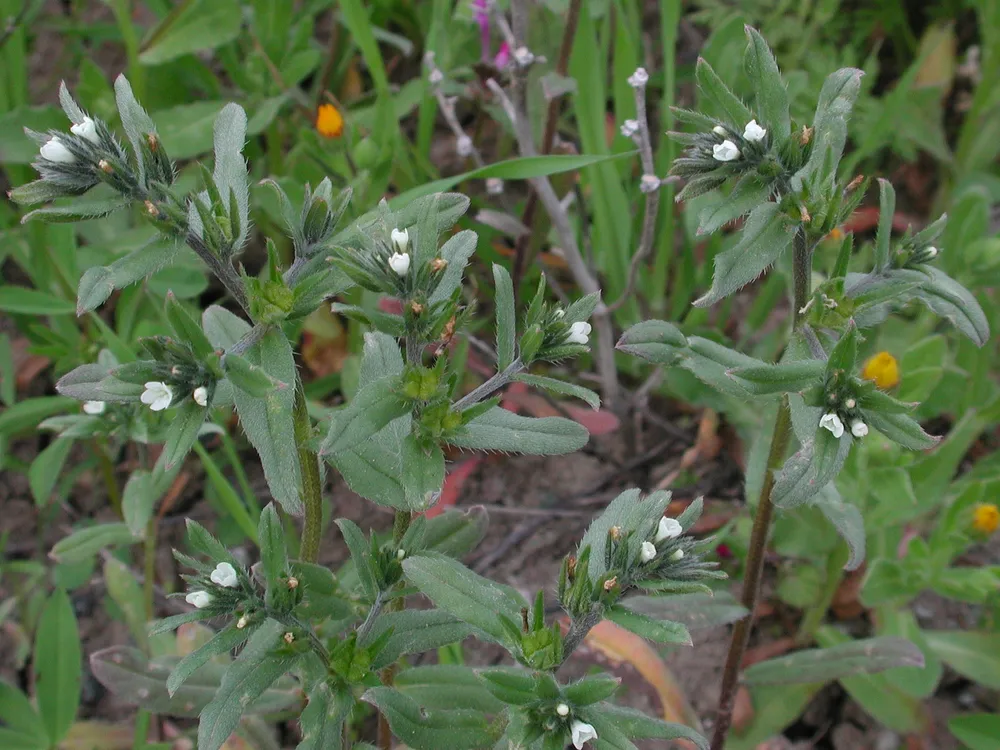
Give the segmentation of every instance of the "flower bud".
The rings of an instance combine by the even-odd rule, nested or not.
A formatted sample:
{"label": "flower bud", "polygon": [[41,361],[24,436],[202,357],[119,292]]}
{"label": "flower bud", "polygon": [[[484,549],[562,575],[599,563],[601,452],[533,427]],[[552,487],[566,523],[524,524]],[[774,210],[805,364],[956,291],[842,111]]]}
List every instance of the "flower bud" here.
{"label": "flower bud", "polygon": [[283,637],[284,642],[289,645],[293,643],[295,639],[293,632],[286,632]]}
{"label": "flower bud", "polygon": [[82,406],[84,412],[89,415],[100,415],[106,410],[106,403],[103,401],[92,400],[84,402],[83,407]]}
{"label": "flower bud", "polygon": [[570,711],[569,706],[564,703],[559,703],[556,708],[556,713],[561,717],[565,717],[569,715]]}
{"label": "flower bud", "polygon": [[640,558],[642,562],[648,562],[654,559],[657,553],[655,545],[652,542],[644,541],[641,546]]}
{"label": "flower bud", "polygon": [[64,144],[58,136],[54,136],[40,147],[40,152],[41,157],[51,162],[66,164],[74,163],[77,159],[73,154]]}
{"label": "flower bud", "polygon": [[389,259],[389,266],[398,276],[405,277],[408,272],[410,264],[410,258],[408,253],[394,253]]}
{"label": "flower bud", "polygon": [[657,531],[655,537],[655,542],[659,543],[664,540],[679,537],[683,532],[683,528],[677,520],[672,518],[664,517],[660,519]]}
{"label": "flower bud", "polygon": [[192,396],[195,403],[200,406],[206,407],[208,403],[208,392],[207,388],[203,386],[199,386],[193,391]]}
{"label": "flower bud", "polygon": [[856,420],[851,423],[851,433],[856,438],[862,438],[868,435],[869,429],[867,425],[862,420]]}
{"label": "flower bud", "polygon": [[724,138],[728,136],[728,132],[726,128],[720,125],[716,125],[712,130],[712,132],[719,136]]}
{"label": "flower bud", "polygon": [[212,597],[207,591],[195,591],[187,594],[184,600],[188,603],[199,609],[202,609],[210,605],[212,601]]}
{"label": "flower bud", "polygon": [[249,621],[247,615],[242,615],[239,619],[236,625],[237,629],[241,630],[245,628]]}
{"label": "flower bud", "polygon": [[101,141],[97,132],[96,123],[89,117],[85,116],[82,122],[71,126],[70,131],[75,135],[85,139],[95,145],[100,145]]}
{"label": "flower bud", "polygon": [[684,558],[685,554],[683,549],[677,549],[670,555],[669,559],[674,562],[677,562]]}
{"label": "flower bud", "polygon": [[639,124],[637,120],[631,119],[625,120],[620,129],[621,134],[625,137],[630,138],[637,134],[639,130]]}
{"label": "flower bud", "polygon": [[408,230],[404,228],[405,229],[394,228],[390,234],[390,240],[393,248],[396,254],[406,254],[408,251],[409,237]]}

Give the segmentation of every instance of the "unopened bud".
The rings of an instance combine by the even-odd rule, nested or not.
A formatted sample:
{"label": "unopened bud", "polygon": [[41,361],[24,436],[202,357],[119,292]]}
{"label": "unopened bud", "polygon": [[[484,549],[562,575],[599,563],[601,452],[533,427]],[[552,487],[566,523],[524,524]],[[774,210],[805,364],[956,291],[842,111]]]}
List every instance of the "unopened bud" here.
{"label": "unopened bud", "polygon": [[803,223],[810,223],[812,218],[807,208],[803,204],[800,208],[800,218]]}
{"label": "unopened bud", "polygon": [[685,554],[682,549],[677,549],[671,554],[669,559],[675,562],[679,561],[684,558]]}
{"label": "unopened bud", "polygon": [[148,133],[146,136],[146,140],[151,152],[155,153],[159,150],[160,146],[160,141],[155,133]]}
{"label": "unopened bud", "polygon": [[294,642],[295,638],[293,632],[286,632],[283,637],[283,639],[286,643],[290,645]]}
{"label": "unopened bud", "polygon": [[98,163],[98,168],[106,174],[113,174],[113,168],[111,164],[106,159],[101,159]]}
{"label": "unopened bud", "polygon": [[296,589],[299,585],[299,580],[295,577],[289,577],[287,584],[288,588],[292,590]]}
{"label": "unopened bud", "polygon": [[577,558],[574,556],[569,556],[567,560],[567,574],[569,579],[572,580],[575,574],[577,565]]}
{"label": "unopened bud", "polygon": [[565,717],[569,715],[570,709],[568,705],[564,703],[559,703],[556,708],[556,713],[561,717]]}
{"label": "unopened bud", "polygon": [[617,584],[617,577],[615,576],[604,582],[603,586],[604,592],[610,592]]}
{"label": "unopened bud", "polygon": [[431,261],[431,269],[434,273],[438,273],[444,270],[448,266],[448,262],[444,259],[439,257]]}
{"label": "unopened bud", "polygon": [[850,398],[845,401],[845,407],[849,409],[852,409],[856,407],[856,400],[852,398]]}
{"label": "unopened bud", "polygon": [[147,214],[153,218],[158,218],[160,215],[160,211],[152,201],[146,200],[144,203],[146,210]]}
{"label": "unopened bud", "polygon": [[865,178],[863,174],[859,174],[854,177],[846,187],[847,191],[852,191],[858,187],[863,183]]}
{"label": "unopened bud", "polygon": [[397,560],[403,560],[406,556],[406,550],[402,548],[401,548],[396,551],[396,556]]}
{"label": "unopened bud", "polygon": [[799,139],[800,144],[804,146],[808,144],[811,140],[814,130],[814,129],[807,126],[804,126],[800,134]]}
{"label": "unopened bud", "polygon": [[609,531],[610,536],[614,541],[620,540],[622,533],[622,529],[618,526],[612,526]]}
{"label": "unopened bud", "polygon": [[236,627],[241,630],[247,626],[248,622],[248,618],[246,615],[242,615],[237,622]]}
{"label": "unopened bud", "polygon": [[415,316],[419,316],[423,313],[425,309],[424,305],[413,300],[410,305],[410,310]]}

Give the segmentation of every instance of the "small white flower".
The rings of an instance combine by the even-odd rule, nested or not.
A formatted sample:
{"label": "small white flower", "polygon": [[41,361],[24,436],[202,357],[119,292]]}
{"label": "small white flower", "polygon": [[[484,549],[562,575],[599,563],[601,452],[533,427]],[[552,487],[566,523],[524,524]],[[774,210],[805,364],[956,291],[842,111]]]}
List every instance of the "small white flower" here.
{"label": "small white flower", "polygon": [[68,164],[76,162],[76,159],[72,152],[67,148],[59,137],[54,136],[40,147],[40,155],[45,159],[52,162]]}
{"label": "small white flower", "polygon": [[561,717],[565,717],[569,715],[570,709],[568,705],[564,703],[559,703],[556,708],[556,713]]}
{"label": "small white flower", "polygon": [[648,83],[649,77],[647,72],[643,67],[639,67],[627,80],[629,85],[634,88],[639,88],[643,87]]}
{"label": "small white flower", "polygon": [[840,438],[844,432],[844,426],[838,415],[835,413],[830,412],[825,414],[821,417],[819,425],[832,433],[835,438]]}
{"label": "small white flower", "polygon": [[723,162],[727,162],[735,160],[739,158],[741,154],[736,145],[731,141],[727,139],[720,144],[713,145],[713,157],[717,160]]}
{"label": "small white flower", "polygon": [[404,254],[408,252],[409,237],[408,230],[395,228],[390,234],[390,241],[396,253],[400,254]]}
{"label": "small white flower", "polygon": [[851,433],[856,438],[862,438],[868,435],[869,429],[866,423],[860,420],[856,420],[851,423]]}
{"label": "small white flower", "polygon": [[521,67],[526,67],[532,64],[535,60],[535,56],[526,46],[522,46],[515,49],[513,56],[516,63]]}
{"label": "small white flower", "polygon": [[651,193],[655,191],[660,187],[661,181],[656,175],[646,174],[641,177],[640,184],[640,191],[645,194]]}
{"label": "small white flower", "polygon": [[195,591],[187,594],[184,600],[188,603],[199,609],[205,608],[211,604],[212,600],[212,596],[207,591]]}
{"label": "small white flower", "polygon": [[248,623],[248,618],[246,615],[242,615],[239,619],[236,625],[237,629],[241,630],[245,628]]}
{"label": "small white flower", "polygon": [[674,562],[679,561],[684,558],[685,554],[682,549],[677,549],[671,554],[669,559]]}
{"label": "small white flower", "polygon": [[728,132],[727,129],[720,125],[716,125],[713,129],[712,132],[719,136],[724,137],[728,136]]}
{"label": "small white flower", "polygon": [[403,277],[407,275],[410,264],[410,257],[408,253],[394,253],[389,259],[389,266],[398,276]]}
{"label": "small white flower", "polygon": [[210,576],[210,580],[217,585],[227,588],[234,588],[238,586],[238,577],[235,569],[229,562],[222,562],[217,564]]}
{"label": "small white flower", "polygon": [[845,402],[845,404],[846,408],[850,409],[854,409],[856,406],[856,400],[853,398],[848,398]]}
{"label": "small white flower", "polygon": [[473,143],[471,137],[463,134],[456,139],[456,151],[460,157],[469,157],[473,152]]}
{"label": "small white flower", "polygon": [[500,178],[488,178],[485,184],[486,190],[489,195],[501,195],[504,191],[504,181]]}
{"label": "small white flower", "polygon": [[106,403],[103,401],[85,401],[83,405],[83,410],[86,414],[93,415],[100,415],[106,410]]}
{"label": "small white flower", "polygon": [[144,384],[145,389],[140,398],[141,402],[149,406],[152,411],[162,411],[169,407],[172,401],[173,395],[172,390],[165,383],[157,381],[151,381]]}
{"label": "small white flower", "polygon": [[932,246],[928,246],[925,250],[926,256],[927,254],[928,259],[932,259],[936,257],[939,253],[939,251],[936,247]]}
{"label": "small white flower", "polygon": [[192,397],[196,404],[203,407],[207,406],[208,400],[208,393],[207,388],[203,386],[198,386],[193,392]]}
{"label": "small white flower", "polygon": [[767,133],[766,129],[759,126],[755,119],[752,119],[745,127],[743,135],[744,139],[751,142],[759,142],[763,140]]}
{"label": "small white flower", "polygon": [[648,562],[652,560],[656,557],[657,551],[655,545],[648,541],[644,541],[641,546],[640,558],[642,562]]}
{"label": "small white flower", "polygon": [[660,519],[654,542],[660,542],[664,540],[679,537],[683,532],[683,528],[677,520],[672,518],[664,517]]}
{"label": "small white flower", "polygon": [[570,727],[571,731],[571,737],[573,745],[576,750],[582,750],[585,743],[589,741],[598,739],[598,735],[594,727],[590,724],[577,720],[573,720]]}
{"label": "small white flower", "polygon": [[430,72],[429,76],[429,80],[432,85],[437,85],[442,82],[444,77],[442,71],[436,68]]}
{"label": "small white flower", "polygon": [[396,553],[397,560],[403,560],[406,556],[406,550],[402,548],[399,548]]}
{"label": "small white flower", "polygon": [[95,145],[100,145],[101,141],[97,131],[95,122],[89,117],[85,116],[82,122],[77,124],[72,125],[70,129],[72,133],[89,141]]}
{"label": "small white flower", "polygon": [[557,308],[556,310],[555,308],[554,314],[557,319],[562,319],[565,315],[565,310],[561,308]]}
{"label": "small white flower", "polygon": [[587,345],[589,338],[589,334],[591,333],[592,327],[589,323],[581,321],[575,322],[570,326],[569,333],[566,339],[566,343]]}
{"label": "small white flower", "polygon": [[627,138],[632,138],[639,130],[639,124],[637,120],[631,119],[625,120],[620,129],[622,135]]}

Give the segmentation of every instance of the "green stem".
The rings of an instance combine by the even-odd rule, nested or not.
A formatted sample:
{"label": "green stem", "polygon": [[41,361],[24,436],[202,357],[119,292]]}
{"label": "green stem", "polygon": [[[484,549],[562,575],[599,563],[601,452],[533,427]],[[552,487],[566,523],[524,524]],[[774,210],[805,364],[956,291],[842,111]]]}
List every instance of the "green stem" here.
{"label": "green stem", "polygon": [[157,523],[157,515],[153,514],[147,523],[144,542],[144,579],[143,583],[144,599],[147,621],[154,620],[154,584],[156,551]]}
{"label": "green stem", "polygon": [[[753,626],[760,588],[773,509],[772,494],[775,473],[783,464],[792,434],[791,416],[788,396],[784,395],[781,401],[772,436],[764,480],[760,492],[750,540],[741,601],[749,613],[735,624],[724,669],[715,727],[710,750],[723,750],[731,722],[739,676]],[[795,235],[793,249],[793,327],[797,329],[801,322],[802,311],[810,294],[812,249],[808,246],[804,228],[800,227]]]}
{"label": "green stem", "polygon": [[114,465],[107,454],[105,442],[96,438],[93,443],[98,462],[108,495],[110,501],[112,506],[119,518],[123,518],[123,514],[121,492],[116,477]]}
{"label": "green stem", "polygon": [[301,541],[300,554],[301,559],[306,562],[316,562],[319,554],[322,526],[322,488],[317,454],[311,448],[312,428],[305,397],[304,389],[301,379],[297,377],[294,410],[294,429],[300,467],[302,496],[305,512]]}
{"label": "green stem", "polygon": [[806,611],[796,636],[796,643],[800,646],[807,646],[812,642],[816,632],[823,620],[832,603],[843,577],[844,566],[847,562],[849,553],[846,543],[839,541],[827,557],[825,582],[818,601]]}

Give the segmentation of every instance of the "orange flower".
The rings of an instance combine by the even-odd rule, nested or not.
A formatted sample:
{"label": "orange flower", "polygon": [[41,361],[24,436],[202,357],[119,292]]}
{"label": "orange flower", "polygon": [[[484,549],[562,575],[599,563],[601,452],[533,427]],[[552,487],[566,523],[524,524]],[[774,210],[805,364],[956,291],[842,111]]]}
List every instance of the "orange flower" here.
{"label": "orange flower", "polygon": [[1000,510],[995,504],[989,503],[984,503],[976,506],[974,513],[972,525],[976,531],[985,535],[989,535],[996,531],[1000,524]]}
{"label": "orange flower", "polygon": [[875,383],[880,389],[887,390],[899,385],[900,379],[899,365],[895,357],[888,352],[883,351],[878,353],[869,359],[865,364],[862,371],[862,377]]}
{"label": "orange flower", "polygon": [[337,108],[333,104],[325,103],[319,106],[315,125],[318,133],[325,138],[337,138],[341,136],[343,132],[344,122],[343,117]]}

